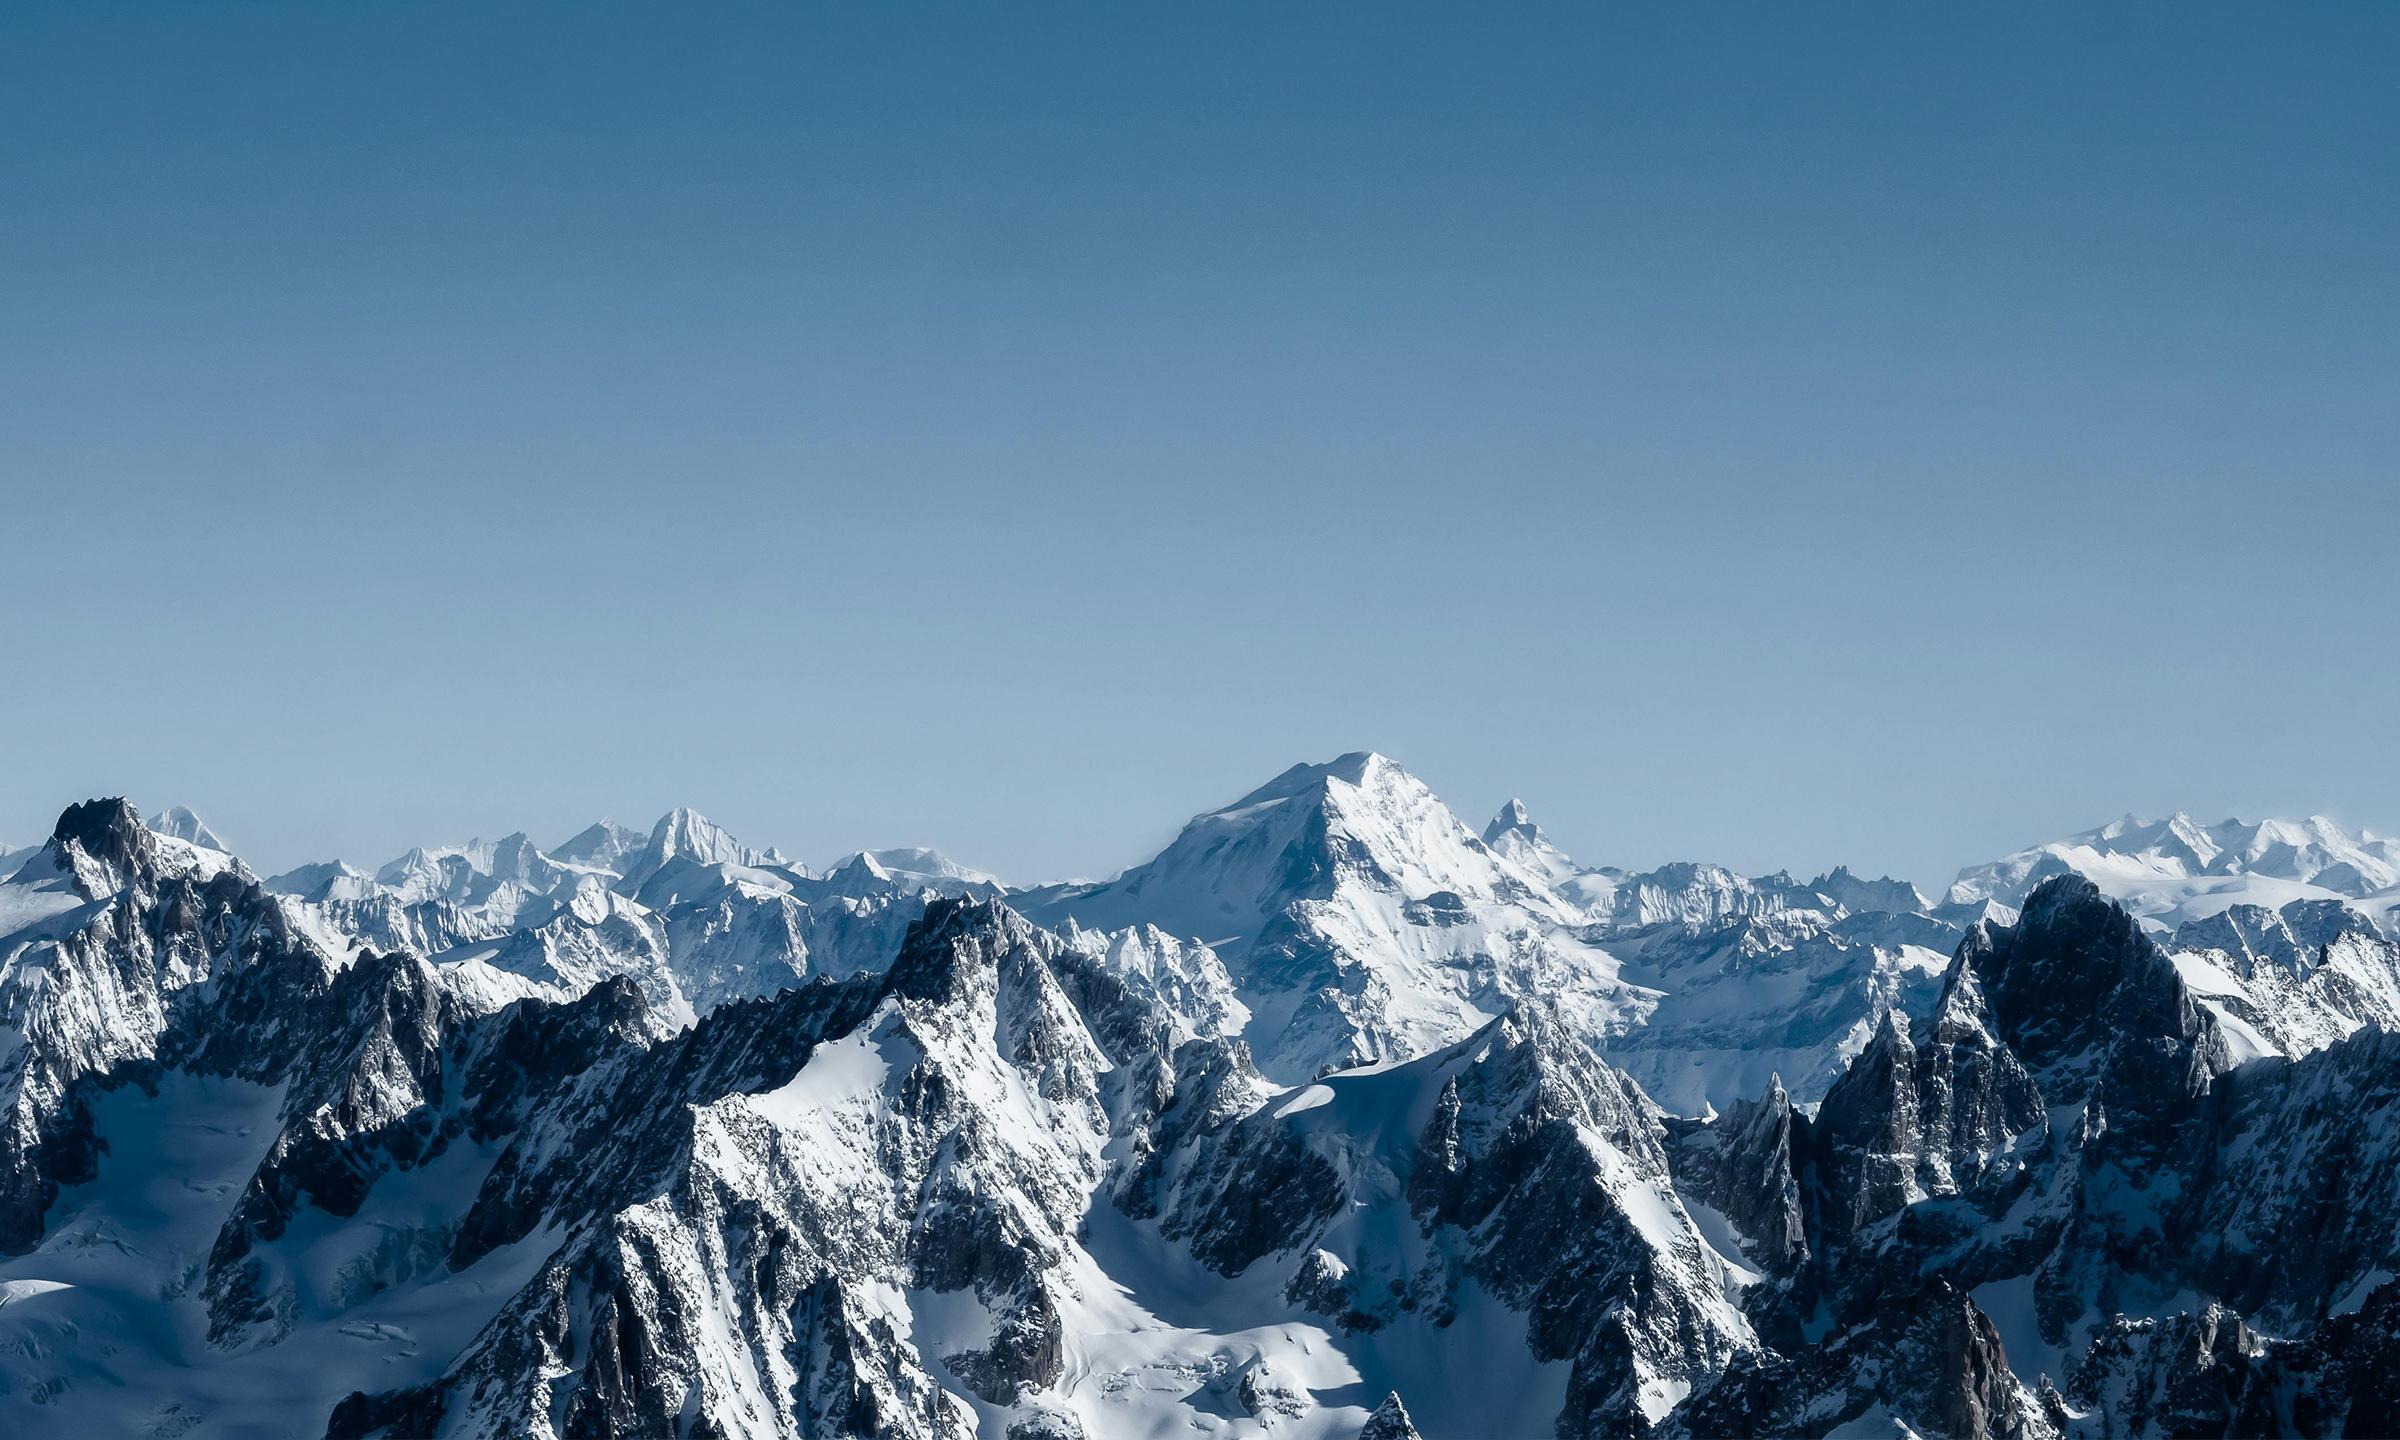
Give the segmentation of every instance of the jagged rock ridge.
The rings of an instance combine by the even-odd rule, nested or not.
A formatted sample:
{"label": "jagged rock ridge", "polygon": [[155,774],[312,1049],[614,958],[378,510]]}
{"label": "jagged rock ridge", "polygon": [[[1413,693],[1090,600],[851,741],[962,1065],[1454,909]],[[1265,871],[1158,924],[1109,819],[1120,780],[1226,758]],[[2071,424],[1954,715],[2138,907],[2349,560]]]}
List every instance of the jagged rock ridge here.
{"label": "jagged rock ridge", "polygon": [[77,804],[0,884],[0,1000],[9,1130],[0,1151],[0,1409],[12,1426],[196,1435],[291,1426],[340,1434],[1104,1435],[1210,1426],[1273,1435],[1818,1433],[1874,1425],[1945,1434],[2363,1433],[2390,1417],[2400,1103],[2390,944],[2361,909],[2319,896],[2192,917],[2170,937],[2081,878],[2054,875],[2004,905],[1929,906],[1904,882],[1576,866],[1514,804],[1479,838],[1381,756],[1299,769],[1192,826],[1160,862],[1108,884],[1013,892],[926,852],[860,852],[818,874],[679,812],[644,837],[602,825],[547,853],[521,839],[416,852],[381,879],[342,866],[263,884],[183,818]]}

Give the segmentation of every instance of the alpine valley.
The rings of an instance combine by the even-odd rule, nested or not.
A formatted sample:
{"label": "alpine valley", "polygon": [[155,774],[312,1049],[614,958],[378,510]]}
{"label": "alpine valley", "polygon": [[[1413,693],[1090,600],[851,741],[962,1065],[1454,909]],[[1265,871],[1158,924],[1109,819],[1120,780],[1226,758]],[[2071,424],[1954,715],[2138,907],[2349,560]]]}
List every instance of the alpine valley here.
{"label": "alpine valley", "polygon": [[262,879],[190,811],[84,799],[0,856],[0,1434],[82,1436],[991,1437],[2118,1436],[2400,1433],[2400,844],[2326,822],[2121,821],[1969,869],[1941,896],[1841,869],[1807,880],[1686,862],[1636,874],[1569,858],[1514,801],[1478,832],[1384,756],[1292,767],[1110,881],[1015,888],[925,849],[869,850],[811,867],[680,810],[639,831],[604,821],[545,849],[524,836],[420,848],[371,871],[332,859]]}

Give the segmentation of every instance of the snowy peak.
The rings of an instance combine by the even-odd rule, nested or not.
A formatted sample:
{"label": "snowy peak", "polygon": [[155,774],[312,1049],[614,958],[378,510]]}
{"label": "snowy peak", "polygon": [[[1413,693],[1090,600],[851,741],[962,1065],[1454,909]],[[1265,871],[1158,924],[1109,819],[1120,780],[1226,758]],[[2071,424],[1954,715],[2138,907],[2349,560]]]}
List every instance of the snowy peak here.
{"label": "snowy peak", "polygon": [[1328,782],[1338,781],[1354,788],[1366,788],[1380,784],[1416,783],[1397,763],[1374,751],[1349,752],[1329,762],[1296,764],[1237,801],[1228,809],[1238,811],[1278,801],[1322,793]]}
{"label": "snowy peak", "polygon": [[1485,828],[1482,837],[1485,845],[1497,855],[1555,887],[1573,904],[1588,905],[1591,892],[1566,885],[1584,875],[1579,865],[1549,839],[1531,817],[1529,809],[1521,799],[1511,799]]}
{"label": "snowy peak", "polygon": [[1104,884],[1030,892],[1028,904],[1046,922],[1066,919],[1108,930],[1146,922],[1212,944],[1244,946],[1295,902],[1327,899],[1346,883],[1411,900],[1443,893],[1468,901],[1505,899],[1563,919],[1567,908],[1472,834],[1420,781],[1385,756],[1356,751],[1322,764],[1296,765],[1227,806],[1195,817],[1160,855]]}
{"label": "snowy peak", "polygon": [[825,881],[836,893],[862,896],[876,893],[930,891],[946,895],[999,894],[1006,888],[992,875],[963,866],[932,849],[914,847],[861,850],[825,866]]}
{"label": "snowy peak", "polygon": [[491,850],[486,873],[496,880],[517,884],[529,890],[546,890],[556,885],[560,878],[560,868],[554,860],[534,846],[524,832],[516,832],[495,843]]}
{"label": "snowy peak", "polygon": [[2173,935],[2172,948],[2178,951],[2218,951],[2238,961],[2246,975],[2261,965],[2271,965],[2298,976],[2316,965],[2326,950],[2347,938],[2374,944],[2381,939],[2364,917],[2339,902],[2302,900],[2273,911],[2257,905],[2236,904],[2214,916],[2186,922]]}
{"label": "snowy peak", "polygon": [[478,838],[465,845],[434,848],[415,847],[381,867],[373,878],[408,904],[437,899],[465,899],[474,882],[489,875],[492,848]]}
{"label": "snowy peak", "polygon": [[1531,843],[1544,843],[1545,837],[1539,827],[1533,821],[1524,800],[1511,798],[1484,830],[1483,838],[1487,844],[1498,844],[1504,836],[1514,836]]}
{"label": "snowy peak", "polygon": [[1751,878],[1719,865],[1702,862],[1674,862],[1647,872],[1616,877],[1608,896],[1611,908],[1607,919],[1618,929],[1639,930],[1657,926],[1677,926],[1694,932],[1715,929],[1742,919],[1777,915],[1787,911],[1823,909],[1828,898],[1811,887],[1802,886],[1783,873]]}
{"label": "snowy peak", "polygon": [[269,891],[317,903],[333,900],[356,900],[373,892],[377,883],[366,872],[337,859],[306,864],[269,878],[262,884]]}
{"label": "snowy peak", "polygon": [[2277,1053],[2297,1059],[2369,1028],[2400,1034],[2400,945],[2378,933],[2367,918],[2341,900],[2294,900],[2277,912],[2254,904],[2235,904],[2214,915],[2186,922],[2174,932],[2170,946],[2176,968],[2201,1005],[2213,1012],[2240,1058]]}
{"label": "snowy peak", "polygon": [[[1448,892],[1469,900],[1509,900],[1550,909],[1547,895],[1537,897],[1520,871],[1496,858],[1421,782],[1386,757],[1371,754],[1338,761],[1322,784],[1318,806],[1326,821],[1323,858],[1335,873],[1379,880],[1413,897]],[[1349,761],[1357,761],[1355,780],[1344,769]]]}
{"label": "snowy peak", "polygon": [[729,832],[690,808],[679,807],[658,820],[639,853],[625,869],[618,887],[623,893],[638,894],[649,881],[674,866],[705,868],[727,865],[758,867],[788,864],[778,851],[758,851],[741,843]]}
{"label": "snowy peak", "polygon": [[645,833],[604,818],[552,849],[550,855],[561,862],[603,872],[621,875],[631,858],[639,854],[649,838]]}
{"label": "snowy peak", "polygon": [[1855,875],[1845,866],[1838,866],[1833,870],[1811,882],[1808,888],[1833,901],[1850,914],[1925,912],[1931,908],[1931,902],[1910,882],[1889,877],[1868,880]]}
{"label": "snowy peak", "polygon": [[413,849],[378,870],[374,881],[404,905],[438,902],[490,908],[498,918],[513,921],[533,897],[546,896],[567,888],[590,871],[556,862],[519,831],[496,841],[473,840],[464,845]]}
{"label": "snowy peak", "polygon": [[962,865],[936,850],[923,847],[895,847],[858,852],[872,861],[886,874],[957,882],[970,885],[999,885],[998,879],[991,874]]}
{"label": "snowy peak", "polygon": [[678,807],[661,818],[652,830],[640,862],[654,867],[673,859],[692,859],[704,864],[741,863],[748,852],[729,832],[689,807]]}
{"label": "snowy peak", "polygon": [[[2129,814],[2094,832],[2110,852],[2124,854],[2150,854],[2165,858],[2195,873],[2204,871],[2225,849],[2216,836],[2180,809],[2163,821],[2147,821]],[[2228,822],[2227,827],[2238,826],[2238,822]]]}
{"label": "snowy peak", "polygon": [[177,804],[150,818],[146,825],[155,833],[213,850],[230,853],[230,847],[190,809]]}
{"label": "snowy peak", "polygon": [[1038,924],[1118,930],[1145,924],[1214,947],[1234,977],[1249,1015],[1245,1033],[1262,1071],[1278,1080],[1303,1081],[1328,1070],[1415,1057],[1472,1032],[1521,996],[1549,996],[1571,1007],[1596,1034],[1639,999],[1617,980],[1615,961],[1581,934],[1588,917],[1537,875],[1493,852],[1419,781],[1386,757],[1362,751],[1325,764],[1296,766],[1227,807],[1196,816],[1157,858],[1104,884],[1024,892],[1020,905]]}
{"label": "snowy peak", "polygon": [[2212,914],[2232,903],[2254,903],[2274,909],[2295,899],[2338,898],[2365,900],[2400,886],[2400,842],[2346,829],[2327,817],[2204,824],[2181,812],[2155,822],[2128,815],[2101,827],[1962,870],[1947,896],[1952,903],[2017,905],[2043,880],[2069,872],[2084,875],[2147,921],[2165,929]]}

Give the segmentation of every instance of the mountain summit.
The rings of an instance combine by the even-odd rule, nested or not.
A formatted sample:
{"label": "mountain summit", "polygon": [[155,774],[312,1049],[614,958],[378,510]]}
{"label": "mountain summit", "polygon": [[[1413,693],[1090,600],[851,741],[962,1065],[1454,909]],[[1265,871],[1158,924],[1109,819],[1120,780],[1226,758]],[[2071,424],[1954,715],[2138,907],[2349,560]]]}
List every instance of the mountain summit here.
{"label": "mountain summit", "polygon": [[219,837],[190,809],[177,804],[150,818],[147,824],[154,832],[209,849],[229,853],[230,847]]}
{"label": "mountain summit", "polygon": [[1481,839],[1496,854],[1556,887],[1579,876],[1580,867],[1552,842],[1533,820],[1524,800],[1511,799],[1485,828]]}
{"label": "mountain summit", "polygon": [[1108,930],[1143,923],[1204,942],[1223,954],[1253,1018],[1248,1033],[1260,1064],[1270,1076],[1296,1080],[1352,1064],[1408,1058],[1466,1035],[1523,997],[1566,1006],[1597,1030],[1640,999],[1615,979],[1615,961],[1578,933],[1585,916],[1538,875],[1505,858],[1466,828],[1419,780],[1384,755],[1358,751],[1325,763],[1293,767],[1223,808],[1196,816],[1159,856],[1105,883],[1025,892],[1019,903],[1036,919]]}

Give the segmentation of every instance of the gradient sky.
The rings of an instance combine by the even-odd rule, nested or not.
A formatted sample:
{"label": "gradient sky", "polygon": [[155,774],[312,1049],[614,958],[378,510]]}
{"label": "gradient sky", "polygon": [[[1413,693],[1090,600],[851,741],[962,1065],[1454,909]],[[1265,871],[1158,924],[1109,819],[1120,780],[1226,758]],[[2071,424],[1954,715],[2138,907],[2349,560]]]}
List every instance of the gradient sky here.
{"label": "gradient sky", "polygon": [[26,842],[87,793],[192,804],[262,868],[523,828],[550,842],[604,812],[643,823],[678,802],[809,859],[861,844],[931,843],[1018,880],[1115,870],[1292,761],[1384,749],[1477,824],[1513,792],[1587,861],[1886,869],[1921,879],[2124,812],[2311,813],[2399,828],[2400,10],[2388,6],[1824,7],[126,5],[15,1],[0,38],[0,840]]}

